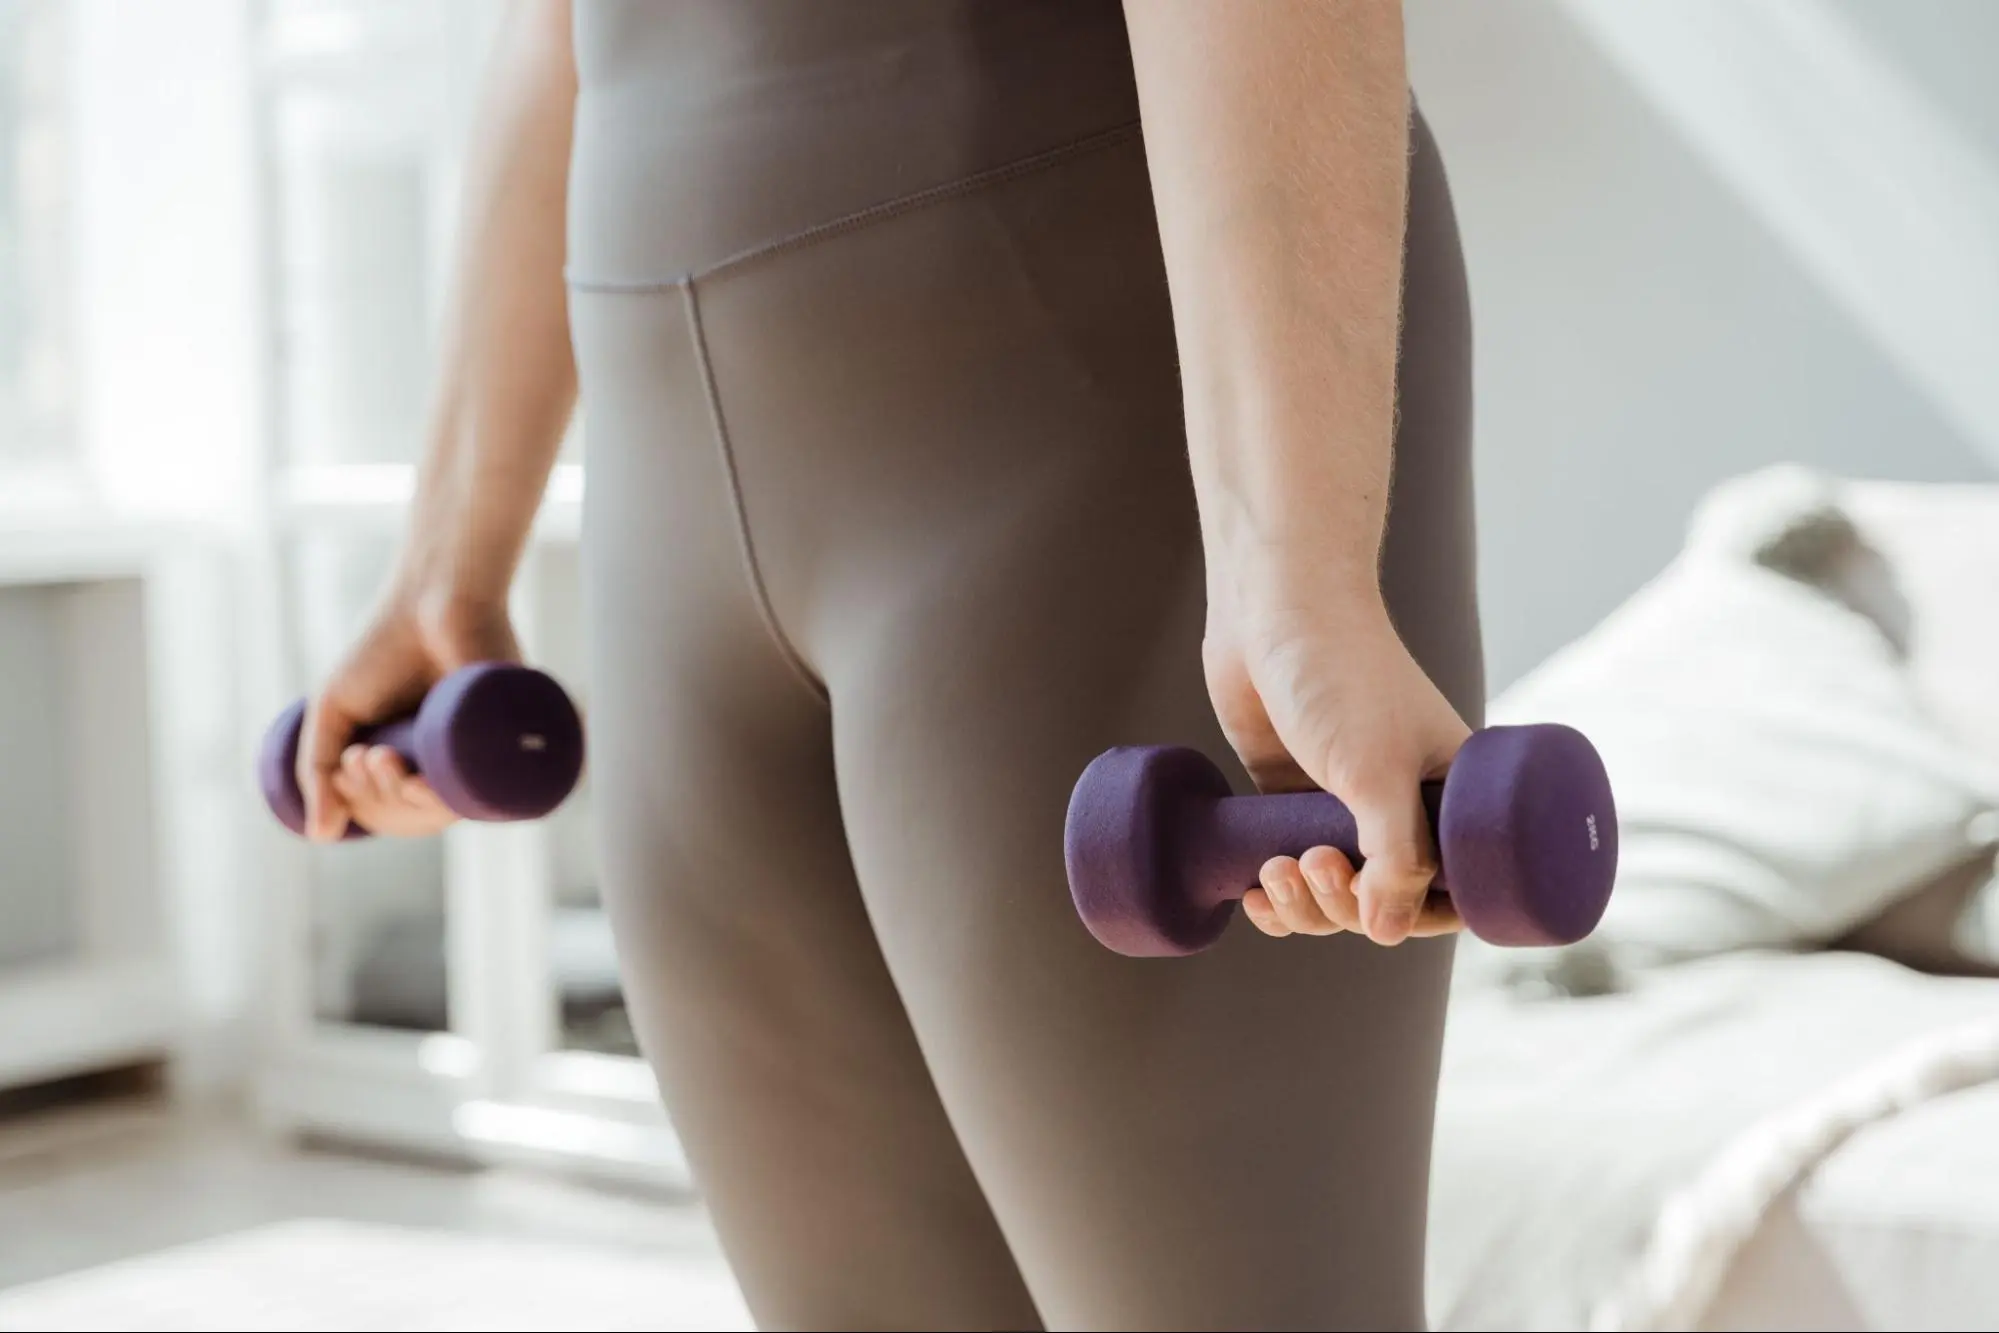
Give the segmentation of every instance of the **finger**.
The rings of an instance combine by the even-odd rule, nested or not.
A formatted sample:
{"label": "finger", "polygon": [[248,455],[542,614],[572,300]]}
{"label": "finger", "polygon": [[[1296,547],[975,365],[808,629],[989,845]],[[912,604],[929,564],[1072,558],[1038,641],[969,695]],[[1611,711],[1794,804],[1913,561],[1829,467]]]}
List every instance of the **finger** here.
{"label": "finger", "polygon": [[1265,863],[1260,872],[1261,884],[1270,898],[1280,921],[1293,933],[1313,935],[1337,934],[1338,927],[1323,915],[1294,857],[1276,857]]}
{"label": "finger", "polygon": [[372,831],[381,823],[385,810],[383,795],[368,764],[368,746],[352,743],[342,751],[339,764],[333,775],[332,786],[345,802],[347,820],[352,824]]}
{"label": "finger", "polygon": [[356,818],[373,832],[387,836],[418,837],[436,834],[456,819],[420,777],[409,772],[406,762],[392,748],[376,746],[370,747],[363,762],[371,785],[365,803],[358,805]]}
{"label": "finger", "polygon": [[402,787],[408,771],[399,754],[387,746],[376,745],[368,748],[364,758],[364,763],[369,779],[378,799],[387,805],[398,806],[404,804]]}
{"label": "finger", "polygon": [[335,770],[330,779],[330,785],[345,807],[347,816],[353,819],[359,806],[372,803],[374,796],[372,784],[363,779],[358,781],[344,766]]}
{"label": "finger", "polygon": [[365,760],[366,748],[360,744],[351,744],[341,752],[338,764],[332,775],[333,788],[347,804],[350,817],[355,814],[360,806],[375,804],[376,796],[373,780],[367,769]]}
{"label": "finger", "polygon": [[1404,790],[1391,796],[1356,801],[1353,805],[1364,862],[1355,878],[1353,892],[1359,904],[1362,924],[1369,938],[1382,945],[1399,944],[1415,928],[1436,868],[1436,854],[1417,783],[1411,781]]}
{"label": "finger", "polygon": [[1243,896],[1242,905],[1245,915],[1259,931],[1276,938],[1288,936],[1291,932],[1276,915],[1264,890],[1260,888],[1253,888]]}
{"label": "finger", "polygon": [[1323,915],[1342,930],[1363,933],[1359,903],[1352,890],[1356,874],[1350,860],[1337,849],[1321,845],[1307,851],[1299,863],[1305,879]]}
{"label": "finger", "polygon": [[323,696],[308,707],[301,736],[295,775],[307,807],[306,835],[319,842],[338,839],[346,830],[349,815],[347,803],[332,781],[354,724],[342,711]]}
{"label": "finger", "polygon": [[340,758],[340,773],[347,783],[363,791],[372,790],[373,780],[368,768],[368,746],[358,743],[352,743],[343,749]]}
{"label": "finger", "polygon": [[402,780],[400,796],[405,806],[419,816],[444,822],[454,822],[458,817],[421,777],[409,776]]}

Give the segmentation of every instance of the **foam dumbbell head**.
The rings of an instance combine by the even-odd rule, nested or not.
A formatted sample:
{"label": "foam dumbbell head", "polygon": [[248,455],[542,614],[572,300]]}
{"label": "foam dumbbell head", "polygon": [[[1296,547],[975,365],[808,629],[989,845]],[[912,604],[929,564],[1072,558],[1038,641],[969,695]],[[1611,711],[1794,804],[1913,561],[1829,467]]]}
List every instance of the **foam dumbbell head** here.
{"label": "foam dumbbell head", "polygon": [[1587,936],[1601,920],[1611,894],[1616,871],[1618,826],[1610,781],[1599,754],[1583,734],[1569,727],[1548,724],[1489,728],[1468,738],[1445,782],[1437,830],[1440,861],[1448,861],[1450,893],[1467,929],[1491,944],[1525,947],[1573,943]]}
{"label": "foam dumbbell head", "polygon": [[[577,783],[583,765],[584,741],[580,718],[565,691],[547,674],[514,663],[479,663],[451,673],[430,690],[415,715],[356,732],[356,742],[388,745],[427,783],[449,809],[465,819],[495,822],[540,818],[560,805]],[[282,712],[267,732],[257,761],[260,787],[273,814],[295,834],[305,831],[305,803],[295,775],[306,702],[301,699]],[[349,838],[367,835],[350,825]]]}
{"label": "foam dumbbell head", "polygon": [[1200,752],[1176,746],[1133,746],[1110,749],[1091,762],[1073,790],[1065,828],[1065,862],[1075,904],[1086,925],[1100,942],[1117,952],[1133,956],[1181,955],[1203,950],[1218,939],[1235,913],[1234,899],[1199,892],[1204,867],[1189,862],[1194,829],[1205,808],[1232,795],[1224,773]]}
{"label": "foam dumbbell head", "polygon": [[[1351,813],[1333,797],[1320,792],[1234,797],[1222,772],[1201,753],[1180,747],[1119,747],[1100,755],[1085,771],[1072,796],[1065,833],[1065,857],[1075,904],[1092,933],[1109,948],[1133,956],[1179,956],[1206,948],[1225,930],[1241,895],[1256,884],[1261,865],[1275,855],[1299,855],[1317,844],[1335,846],[1358,860],[1357,836]],[[1569,727],[1492,727],[1469,738],[1442,784],[1427,784],[1424,796],[1438,841],[1440,868],[1432,889],[1450,894],[1468,929],[1494,944],[1523,946],[1573,942],[1592,931],[1607,904],[1616,865],[1616,821],[1608,778],[1593,745]]]}

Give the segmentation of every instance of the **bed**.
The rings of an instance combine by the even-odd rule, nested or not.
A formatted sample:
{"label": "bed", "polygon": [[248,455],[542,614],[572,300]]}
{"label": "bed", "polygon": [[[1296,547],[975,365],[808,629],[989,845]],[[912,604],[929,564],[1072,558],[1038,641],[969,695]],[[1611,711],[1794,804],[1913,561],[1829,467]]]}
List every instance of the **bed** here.
{"label": "bed", "polygon": [[[1941,923],[1961,920],[1971,894],[1992,893],[1989,856],[1911,875],[1891,906],[1822,948],[1741,948],[1621,968],[1615,985],[1541,969],[1536,987],[1506,982],[1491,951],[1464,949],[1447,1040],[1432,1189],[1431,1321],[1439,1329],[1999,1329],[1999,970],[1991,954],[1964,953]],[[1924,710],[1966,752],[1999,761],[1999,487],[1841,483],[1841,504],[1897,589],[1906,671]]]}

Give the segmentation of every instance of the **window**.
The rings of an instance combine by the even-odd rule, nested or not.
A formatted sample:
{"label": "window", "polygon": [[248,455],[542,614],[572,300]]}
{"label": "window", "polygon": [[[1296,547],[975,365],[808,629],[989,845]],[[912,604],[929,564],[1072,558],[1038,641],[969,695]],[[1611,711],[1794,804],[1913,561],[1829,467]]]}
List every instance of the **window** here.
{"label": "window", "polygon": [[265,8],[262,40],[272,77],[269,127],[283,355],[283,449],[291,466],[316,467],[412,462],[418,455],[432,376],[437,319],[456,228],[455,197],[469,106],[496,7],[392,0],[272,0]]}

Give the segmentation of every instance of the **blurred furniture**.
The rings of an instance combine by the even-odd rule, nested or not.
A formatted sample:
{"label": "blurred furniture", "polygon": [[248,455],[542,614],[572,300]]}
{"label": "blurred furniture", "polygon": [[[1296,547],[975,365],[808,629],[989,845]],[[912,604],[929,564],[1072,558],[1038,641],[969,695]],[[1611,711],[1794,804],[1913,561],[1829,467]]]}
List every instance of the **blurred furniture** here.
{"label": "blurred furniture", "polygon": [[165,769],[156,761],[146,625],[150,566],[147,535],[111,525],[93,530],[67,524],[59,531],[0,528],[0,773],[0,1086],[24,1084],[167,1054],[179,1031],[178,995],[166,923],[155,794]]}
{"label": "blurred furniture", "polygon": [[[479,1158],[531,1159],[633,1179],[683,1182],[680,1154],[626,1025],[589,847],[588,774],[578,794],[551,819],[533,825],[455,827],[442,840],[306,847],[269,826],[259,830],[267,881],[276,893],[277,988],[270,1056],[259,1079],[260,1102],[277,1127]],[[254,7],[269,319],[282,333],[270,372],[273,408],[259,468],[271,515],[262,555],[275,582],[270,676],[249,726],[325,677],[366,619],[400,538],[422,440],[438,321],[450,269],[463,141],[498,7],[474,0],[411,5],[390,0],[268,0]],[[575,437],[567,443],[516,588],[515,617],[527,653],[589,709],[581,659],[577,537],[582,482]]]}
{"label": "blurred furniture", "polygon": [[[1984,1081],[1893,1113],[1811,1153],[1811,1165],[1729,1252],[1717,1285],[1687,1322],[1647,1322],[1647,1276],[1675,1267],[1674,1247],[1687,1238],[1689,1187],[1750,1146],[1770,1147],[1773,1126],[1801,1123],[1829,1092],[1941,1035],[1999,1025],[1999,983],[1989,962],[1953,953],[1947,931],[1968,893],[1990,884],[1990,858],[1935,876],[1913,876],[1905,903],[1847,942],[1972,975],[1929,975],[1859,951],[1738,952],[1641,972],[1612,987],[1587,976],[1568,999],[1466,985],[1455,999],[1445,1065],[1432,1205],[1431,1317],[1438,1328],[1898,1329],[1999,1327],[1999,1083]],[[1931,713],[1970,748],[1999,759],[1999,621],[1999,487],[1854,483],[1845,507],[1883,558],[1907,612],[1908,670]],[[1473,970],[1483,961],[1468,949],[1460,959]]]}
{"label": "blurred furniture", "polygon": [[[198,909],[231,886],[236,835],[225,778],[233,726],[227,703],[235,663],[224,633],[230,562],[212,519],[226,501],[227,420],[205,410],[227,396],[248,402],[227,335],[210,337],[228,309],[227,288],[207,288],[198,308],[174,301],[173,281],[203,279],[204,235],[227,239],[226,197],[208,189],[198,149],[177,156],[133,139],[157,85],[125,77],[132,26],[98,8],[53,0],[0,0],[0,757],[0,1089],[179,1056],[189,1070],[225,1043],[223,1010],[241,1007],[240,974],[215,959],[228,951],[227,929],[210,933]],[[173,250],[179,266],[153,285],[122,280],[146,252],[138,238]],[[210,91],[197,22],[181,24],[186,64],[164,75]],[[126,170],[148,152],[186,202],[176,213],[149,207],[162,180]],[[204,374],[188,374],[172,353],[200,344]],[[129,359],[124,337],[142,342],[154,355]]]}

